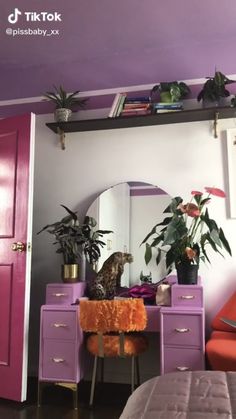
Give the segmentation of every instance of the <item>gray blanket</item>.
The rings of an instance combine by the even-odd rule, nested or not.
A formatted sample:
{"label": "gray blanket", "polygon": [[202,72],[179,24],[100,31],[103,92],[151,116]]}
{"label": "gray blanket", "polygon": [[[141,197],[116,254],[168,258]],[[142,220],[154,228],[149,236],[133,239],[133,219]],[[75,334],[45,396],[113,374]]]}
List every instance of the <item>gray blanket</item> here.
{"label": "gray blanket", "polygon": [[128,400],[120,419],[236,419],[236,372],[202,371],[195,371],[193,372],[181,372],[171,373],[158,377],[152,378],[138,387]]}

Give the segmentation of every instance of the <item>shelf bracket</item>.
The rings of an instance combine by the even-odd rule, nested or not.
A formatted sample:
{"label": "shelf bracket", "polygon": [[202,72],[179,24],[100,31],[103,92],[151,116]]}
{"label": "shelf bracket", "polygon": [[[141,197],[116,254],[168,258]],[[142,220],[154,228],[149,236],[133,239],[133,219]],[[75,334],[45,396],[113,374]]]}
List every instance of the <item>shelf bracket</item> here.
{"label": "shelf bracket", "polygon": [[61,127],[57,127],[57,132],[60,137],[60,142],[62,151],[63,150],[65,150],[65,133],[64,131],[59,128]]}
{"label": "shelf bracket", "polygon": [[218,138],[218,126],[219,112],[217,112],[219,111],[215,112],[214,125],[214,138]]}

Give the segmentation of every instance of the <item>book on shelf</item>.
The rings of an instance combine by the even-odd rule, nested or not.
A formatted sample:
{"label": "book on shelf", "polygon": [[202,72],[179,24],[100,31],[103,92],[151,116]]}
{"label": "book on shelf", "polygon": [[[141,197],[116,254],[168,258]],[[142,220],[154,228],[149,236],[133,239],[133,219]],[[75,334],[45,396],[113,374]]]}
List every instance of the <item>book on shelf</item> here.
{"label": "book on shelf", "polygon": [[125,103],[124,106],[125,109],[148,109],[150,106],[150,104],[142,103]]}
{"label": "book on shelf", "polygon": [[139,114],[143,115],[152,113],[151,112],[150,103],[150,101],[149,97],[145,96],[133,97],[127,97],[127,93],[117,93],[114,98],[112,105],[110,109],[108,117],[112,118],[122,116],[131,115],[129,114],[135,115]]}
{"label": "book on shelf", "polygon": [[127,103],[150,103],[150,98],[146,96],[141,96],[139,97],[131,97],[127,98]]}
{"label": "book on shelf", "polygon": [[121,93],[117,93],[114,98],[111,108],[109,112],[108,117],[113,117],[115,112],[117,109],[118,104],[120,99]]}
{"label": "book on shelf", "polygon": [[161,102],[157,103],[154,103],[152,106],[154,110],[159,109],[183,109],[183,103],[181,102],[169,102],[167,103]]}
{"label": "book on shelf", "polygon": [[116,115],[115,113],[114,117],[116,117],[120,116],[121,113],[123,109],[125,100],[127,95],[125,94],[127,93],[122,93],[120,99],[118,103]]}
{"label": "book on shelf", "polygon": [[174,109],[170,109],[166,108],[167,109],[155,109],[155,113],[164,113],[179,112],[183,110],[181,109],[177,109],[179,108]]}
{"label": "book on shelf", "polygon": [[126,97],[126,93],[117,93],[114,98],[108,117],[112,118],[115,117],[119,116],[123,108],[124,102]]}
{"label": "book on shelf", "polygon": [[131,110],[127,112],[128,111],[122,111],[121,115],[122,117],[127,116],[127,117],[132,116],[136,116],[149,115],[151,114],[151,110],[147,109],[147,110],[138,109],[140,110]]}

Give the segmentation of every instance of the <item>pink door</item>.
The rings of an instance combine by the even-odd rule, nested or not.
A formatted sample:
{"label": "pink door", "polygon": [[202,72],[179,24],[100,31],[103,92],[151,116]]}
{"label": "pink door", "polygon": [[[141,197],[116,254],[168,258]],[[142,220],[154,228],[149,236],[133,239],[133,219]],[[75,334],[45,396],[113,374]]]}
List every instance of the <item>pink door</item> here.
{"label": "pink door", "polygon": [[27,355],[29,304],[30,278],[30,256],[32,197],[33,141],[34,137],[34,115],[25,115],[21,116],[0,120],[0,397],[20,401],[26,400],[27,372]]}

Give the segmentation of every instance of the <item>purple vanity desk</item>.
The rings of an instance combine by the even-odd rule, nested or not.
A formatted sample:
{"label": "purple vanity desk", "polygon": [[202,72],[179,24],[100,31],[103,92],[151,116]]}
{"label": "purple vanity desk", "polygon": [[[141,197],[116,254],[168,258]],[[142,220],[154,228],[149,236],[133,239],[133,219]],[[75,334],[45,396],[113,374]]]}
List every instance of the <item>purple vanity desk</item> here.
{"label": "purple vanity desk", "polygon": [[48,384],[53,384],[63,386],[73,391],[74,404],[74,408],[77,409],[78,391],[78,383],[83,377],[84,356],[83,333],[80,327],[79,320],[79,305],[72,305],[76,300],[84,295],[85,289],[85,281],[72,284],[55,283],[47,285],[46,294],[46,305],[41,306],[40,331],[40,343],[38,389],[38,404],[40,407],[42,387]]}
{"label": "purple vanity desk", "polygon": [[162,375],[168,372],[194,370],[205,370],[205,329],[203,299],[203,290],[200,277],[197,285],[179,285],[175,283],[176,279],[173,275],[170,279],[172,283],[171,290],[171,306],[146,306],[147,313],[148,317],[147,332],[160,332],[160,369]]}
{"label": "purple vanity desk", "polygon": [[[85,287],[85,281],[73,284],[54,283],[47,285],[46,294],[46,304],[41,307],[40,332],[39,379],[38,394],[38,404],[41,404],[41,391],[44,384],[56,384],[72,389],[74,396],[74,407],[77,408],[77,387],[79,382],[83,377],[83,368],[84,364],[83,355],[84,351],[83,334],[79,324],[79,305],[72,305],[76,300],[84,295]],[[204,351],[205,345],[204,338],[205,334],[203,300],[203,290],[199,280],[198,285],[176,285],[176,277],[172,276],[168,278],[172,284],[171,289],[171,306],[146,305],[148,319],[146,332],[160,332],[160,344],[161,348],[160,366],[161,374],[168,372],[204,369]]]}

